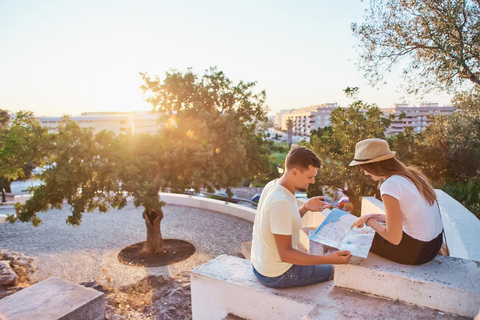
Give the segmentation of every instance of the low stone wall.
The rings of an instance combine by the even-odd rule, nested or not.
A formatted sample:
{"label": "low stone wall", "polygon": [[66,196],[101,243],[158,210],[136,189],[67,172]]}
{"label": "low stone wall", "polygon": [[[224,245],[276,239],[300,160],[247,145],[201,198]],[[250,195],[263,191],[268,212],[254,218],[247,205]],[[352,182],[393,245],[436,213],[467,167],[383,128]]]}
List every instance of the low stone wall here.
{"label": "low stone wall", "polygon": [[237,197],[247,199],[251,199],[254,195],[259,194],[263,191],[263,187],[243,187],[239,188],[233,188],[234,195]]}
{"label": "low stone wall", "polygon": [[219,212],[233,216],[249,221],[253,222],[255,217],[256,209],[250,208],[240,205],[223,201],[207,198],[189,195],[178,194],[170,193],[160,193],[161,200],[169,204],[180,205],[190,207],[195,207],[213,211]]}

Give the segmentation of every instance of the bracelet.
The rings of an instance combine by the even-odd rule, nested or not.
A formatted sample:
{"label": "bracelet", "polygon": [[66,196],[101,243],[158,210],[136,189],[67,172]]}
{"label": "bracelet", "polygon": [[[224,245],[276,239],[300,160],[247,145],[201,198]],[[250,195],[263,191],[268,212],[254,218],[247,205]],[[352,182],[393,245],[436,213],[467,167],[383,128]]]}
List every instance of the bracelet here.
{"label": "bracelet", "polygon": [[364,224],[367,226],[368,226],[367,222],[371,219],[373,218],[371,217],[369,217],[365,222]]}

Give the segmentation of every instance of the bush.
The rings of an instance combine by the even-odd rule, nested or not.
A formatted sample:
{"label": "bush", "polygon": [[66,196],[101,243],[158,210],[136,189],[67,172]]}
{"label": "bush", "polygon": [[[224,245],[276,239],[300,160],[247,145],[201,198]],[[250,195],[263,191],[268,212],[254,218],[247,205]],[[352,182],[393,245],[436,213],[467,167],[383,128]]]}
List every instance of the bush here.
{"label": "bush", "polygon": [[470,211],[478,218],[480,219],[480,181],[473,181],[473,180],[466,183],[454,183],[448,180],[443,190],[445,192],[458,201]]}

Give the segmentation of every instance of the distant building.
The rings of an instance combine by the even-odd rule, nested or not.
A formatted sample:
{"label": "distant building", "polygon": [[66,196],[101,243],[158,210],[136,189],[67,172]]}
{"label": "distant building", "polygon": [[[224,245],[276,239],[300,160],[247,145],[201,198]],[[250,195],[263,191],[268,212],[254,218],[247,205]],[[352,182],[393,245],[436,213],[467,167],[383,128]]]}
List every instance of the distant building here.
{"label": "distant building", "polygon": [[282,115],[293,110],[294,109],[283,109],[275,114],[274,119],[274,128],[279,129],[281,130],[282,126]]}
{"label": "distant building", "polygon": [[406,127],[412,127],[415,133],[419,133],[426,129],[427,126],[433,122],[429,117],[431,115],[450,115],[457,109],[453,106],[439,106],[438,103],[425,103],[417,107],[402,103],[403,104],[395,104],[394,109],[382,110],[385,112],[394,114],[394,118],[386,133],[390,135],[396,134],[404,131]]}
{"label": "distant building", "polygon": [[310,135],[313,130],[330,126],[330,115],[332,111],[338,108],[338,103],[326,103],[328,104],[317,105],[309,107],[297,109],[287,110],[281,114],[281,121],[280,130],[287,130],[287,120],[292,118],[293,124],[293,135]]}
{"label": "distant building", "polygon": [[[144,112],[133,112],[129,113],[86,113],[79,116],[68,117],[77,123],[80,127],[84,128],[88,127],[92,128],[94,133],[104,130],[111,131],[117,134],[127,133],[138,134],[148,133],[153,134],[157,133],[161,127],[160,121],[158,113]],[[40,117],[38,120],[42,126],[47,127],[50,132],[57,132],[59,124],[63,117]]]}

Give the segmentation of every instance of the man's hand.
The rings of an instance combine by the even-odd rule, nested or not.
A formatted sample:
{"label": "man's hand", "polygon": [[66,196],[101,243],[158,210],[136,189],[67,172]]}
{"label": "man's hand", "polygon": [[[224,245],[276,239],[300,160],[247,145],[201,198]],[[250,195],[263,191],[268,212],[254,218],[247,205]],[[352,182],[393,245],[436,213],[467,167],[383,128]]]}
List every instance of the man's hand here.
{"label": "man's hand", "polygon": [[351,255],[350,251],[345,250],[343,251],[337,251],[330,254],[328,256],[331,260],[330,264],[348,264],[351,257]]}
{"label": "man's hand", "polygon": [[320,211],[320,212],[330,207],[330,204],[322,201],[325,198],[322,196],[316,196],[318,197],[313,197],[306,202],[305,204],[305,208],[310,211]]}

